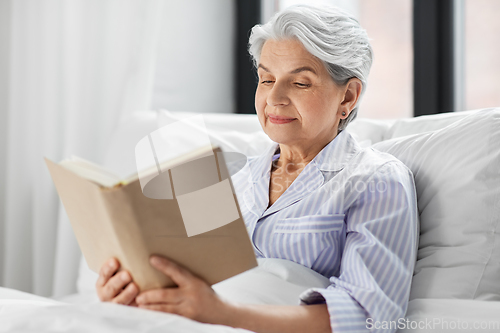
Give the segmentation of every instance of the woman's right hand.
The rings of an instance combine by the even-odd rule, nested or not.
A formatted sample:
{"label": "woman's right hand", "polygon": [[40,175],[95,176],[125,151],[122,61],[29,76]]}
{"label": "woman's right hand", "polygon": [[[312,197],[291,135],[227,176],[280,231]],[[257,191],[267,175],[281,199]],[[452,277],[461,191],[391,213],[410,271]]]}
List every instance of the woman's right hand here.
{"label": "woman's right hand", "polygon": [[96,288],[99,299],[104,302],[111,302],[119,304],[137,306],[135,299],[139,292],[138,286],[132,281],[132,277],[128,271],[122,271],[118,273],[117,272],[120,266],[119,260],[112,258],[102,265],[99,273],[99,277],[96,283]]}

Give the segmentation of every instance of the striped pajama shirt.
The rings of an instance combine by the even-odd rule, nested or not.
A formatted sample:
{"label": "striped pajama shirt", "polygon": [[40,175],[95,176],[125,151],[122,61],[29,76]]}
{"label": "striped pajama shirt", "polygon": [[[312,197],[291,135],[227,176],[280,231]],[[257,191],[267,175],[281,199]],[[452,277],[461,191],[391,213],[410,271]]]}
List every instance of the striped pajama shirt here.
{"label": "striped pajama shirt", "polygon": [[395,322],[405,314],[416,255],[416,246],[418,239],[418,214],[415,189],[412,173],[405,165],[390,155],[376,151],[370,148],[362,149],[348,132],[343,131],[322,150],[303,170],[274,204],[268,208],[270,173],[273,157],[279,145],[274,144],[262,155],[250,158],[244,168],[232,177],[240,208],[257,257],[286,259],[304,265],[329,278],[332,285],[325,289],[310,289],[302,294],[299,301],[303,304],[326,303],[330,316],[331,327],[334,332],[367,332],[369,326],[375,331],[396,331],[375,329],[376,323]]}

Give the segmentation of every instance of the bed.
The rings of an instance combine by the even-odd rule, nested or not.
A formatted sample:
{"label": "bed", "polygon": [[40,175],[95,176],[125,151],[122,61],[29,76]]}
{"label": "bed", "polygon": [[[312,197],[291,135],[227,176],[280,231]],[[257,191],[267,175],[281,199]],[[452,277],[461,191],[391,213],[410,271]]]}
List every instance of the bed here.
{"label": "bed", "polygon": [[[417,259],[406,318],[390,323],[367,322],[368,327],[381,331],[392,328],[400,332],[500,332],[500,107],[397,120],[380,120],[358,119],[348,126],[348,131],[352,133],[362,145],[390,153],[402,160],[414,173],[417,190],[420,219],[420,238]],[[77,285],[78,293],[55,299],[45,298],[10,289],[0,288],[0,332],[87,332],[248,332],[240,329],[198,323],[178,316],[99,302],[94,290],[96,274],[89,269],[81,256]],[[297,304],[299,293],[310,287],[322,287],[328,280],[299,265],[274,259],[259,260],[259,267],[214,286],[215,290],[223,296],[237,301],[255,303]],[[140,112],[122,120],[111,143],[105,165],[124,177],[135,169],[134,146],[141,138],[158,128],[194,114],[161,110]],[[248,156],[258,154],[270,141],[262,131],[255,115],[205,114],[204,120],[212,142],[227,151],[240,152]]]}

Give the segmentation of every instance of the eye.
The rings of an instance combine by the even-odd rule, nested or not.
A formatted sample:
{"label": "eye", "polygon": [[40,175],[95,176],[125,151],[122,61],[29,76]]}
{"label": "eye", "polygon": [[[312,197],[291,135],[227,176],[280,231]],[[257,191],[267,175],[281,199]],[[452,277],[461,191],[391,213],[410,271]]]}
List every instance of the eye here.
{"label": "eye", "polygon": [[271,84],[275,81],[269,80],[263,80],[262,79],[261,84]]}
{"label": "eye", "polygon": [[310,87],[310,84],[307,84],[299,82],[295,82],[295,85],[300,88],[306,88]]}

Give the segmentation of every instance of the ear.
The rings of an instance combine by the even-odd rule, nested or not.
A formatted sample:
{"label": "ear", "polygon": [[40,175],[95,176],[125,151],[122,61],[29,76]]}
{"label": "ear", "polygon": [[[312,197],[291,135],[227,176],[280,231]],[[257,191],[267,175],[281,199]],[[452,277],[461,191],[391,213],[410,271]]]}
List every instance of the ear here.
{"label": "ear", "polygon": [[354,109],[359,98],[361,94],[362,88],[362,82],[357,78],[351,78],[345,86],[343,100],[340,105],[338,111],[338,117],[341,119],[345,119],[349,116],[350,112]]}

